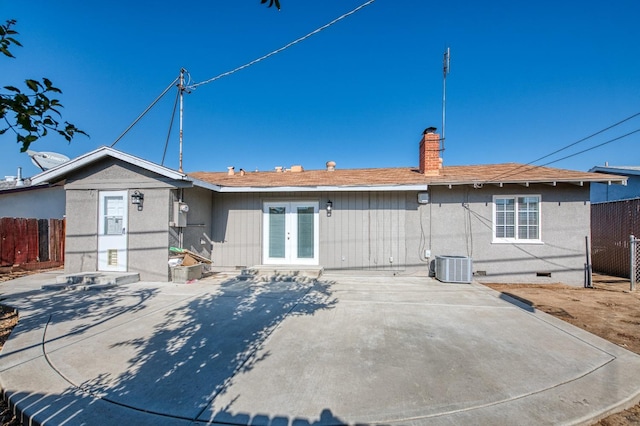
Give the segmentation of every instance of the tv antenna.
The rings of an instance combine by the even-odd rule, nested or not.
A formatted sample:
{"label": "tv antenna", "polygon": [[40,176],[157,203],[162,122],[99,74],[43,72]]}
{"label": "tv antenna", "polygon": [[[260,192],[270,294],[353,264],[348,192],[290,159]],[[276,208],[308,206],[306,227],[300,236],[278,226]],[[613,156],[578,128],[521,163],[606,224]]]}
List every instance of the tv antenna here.
{"label": "tv antenna", "polygon": [[450,49],[451,48],[447,47],[444,53],[443,58],[443,87],[442,110],[442,126],[441,147],[441,151],[445,151],[445,139],[446,107],[446,78],[450,71]]}

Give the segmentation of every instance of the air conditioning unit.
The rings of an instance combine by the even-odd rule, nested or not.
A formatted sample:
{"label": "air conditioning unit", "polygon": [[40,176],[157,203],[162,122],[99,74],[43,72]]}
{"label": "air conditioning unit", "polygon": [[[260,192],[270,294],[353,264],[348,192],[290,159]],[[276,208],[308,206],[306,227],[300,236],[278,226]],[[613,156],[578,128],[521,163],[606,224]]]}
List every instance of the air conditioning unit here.
{"label": "air conditioning unit", "polygon": [[437,279],[443,282],[452,283],[472,283],[472,260],[470,257],[458,256],[436,256],[435,263],[435,274]]}

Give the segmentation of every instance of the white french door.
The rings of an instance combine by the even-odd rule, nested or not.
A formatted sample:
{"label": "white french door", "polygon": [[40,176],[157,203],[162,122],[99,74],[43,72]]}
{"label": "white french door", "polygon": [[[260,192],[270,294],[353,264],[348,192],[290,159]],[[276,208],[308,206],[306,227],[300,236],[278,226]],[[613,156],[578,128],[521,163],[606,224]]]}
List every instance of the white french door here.
{"label": "white french door", "polygon": [[318,250],[319,246],[318,239],[319,234],[318,217],[319,202],[310,201],[304,202],[298,201],[294,202],[265,202],[263,209],[263,264],[300,265],[318,265]]}
{"label": "white french door", "polygon": [[99,200],[98,241],[98,270],[103,271],[127,271],[127,232],[128,218],[127,199],[128,195],[127,191],[100,191]]}

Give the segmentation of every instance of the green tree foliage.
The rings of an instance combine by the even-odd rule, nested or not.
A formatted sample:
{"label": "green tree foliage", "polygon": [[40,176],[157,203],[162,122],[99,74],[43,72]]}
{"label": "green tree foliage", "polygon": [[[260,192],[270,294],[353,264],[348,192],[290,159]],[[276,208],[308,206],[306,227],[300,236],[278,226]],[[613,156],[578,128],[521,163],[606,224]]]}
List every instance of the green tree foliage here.
{"label": "green tree foliage", "polygon": [[[26,88],[22,90],[15,86],[9,85],[3,87],[4,91],[0,91],[0,136],[10,130],[16,135],[17,142],[21,144],[21,152],[25,152],[31,144],[40,138],[46,136],[49,132],[56,133],[70,142],[76,134],[88,135],[69,122],[61,123],[61,116],[60,109],[64,106],[52,96],[62,93],[60,89],[56,88],[49,79],[42,77],[41,81],[30,79],[25,80]],[[18,33],[11,28],[16,24],[16,20],[7,20],[5,24],[0,25],[0,52],[9,58],[16,58],[9,49],[14,46],[23,46],[14,38]]]}
{"label": "green tree foliage", "polygon": [[265,4],[265,3],[269,2],[268,8],[269,7],[271,7],[275,5],[278,10],[280,10],[280,4],[279,0],[261,0],[261,4]]}

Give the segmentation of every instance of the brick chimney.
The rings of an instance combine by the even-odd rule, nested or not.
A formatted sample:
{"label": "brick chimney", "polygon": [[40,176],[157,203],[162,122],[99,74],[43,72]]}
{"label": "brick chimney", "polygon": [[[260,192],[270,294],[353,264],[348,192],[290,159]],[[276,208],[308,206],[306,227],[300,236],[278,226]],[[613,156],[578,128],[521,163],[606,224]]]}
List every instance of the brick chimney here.
{"label": "brick chimney", "polygon": [[442,167],[442,160],[440,157],[440,137],[435,127],[430,127],[424,130],[422,140],[420,141],[419,154],[419,170],[422,174],[434,176],[439,174]]}

